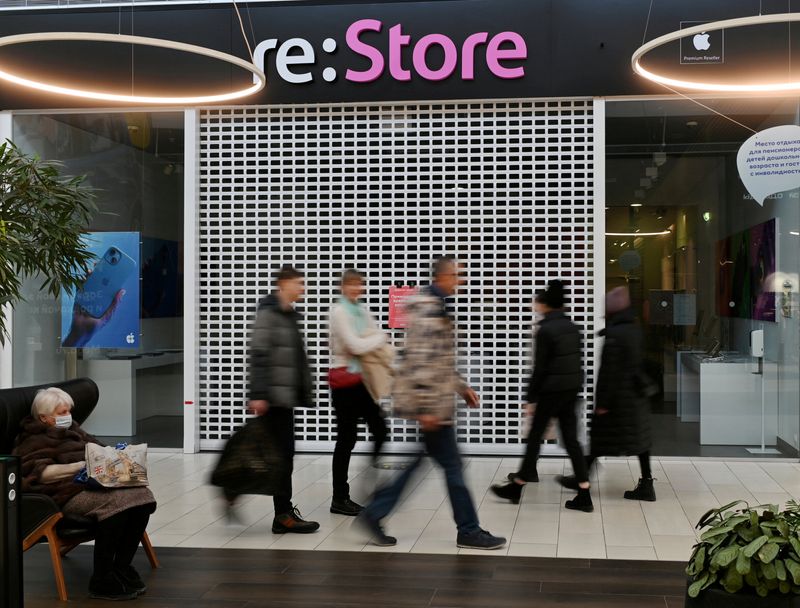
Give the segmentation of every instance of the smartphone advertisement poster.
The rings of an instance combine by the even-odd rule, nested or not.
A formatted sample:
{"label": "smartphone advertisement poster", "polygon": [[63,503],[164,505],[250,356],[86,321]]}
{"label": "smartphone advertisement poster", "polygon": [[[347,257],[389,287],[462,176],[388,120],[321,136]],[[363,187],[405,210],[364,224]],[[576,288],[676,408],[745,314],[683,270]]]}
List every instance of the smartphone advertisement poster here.
{"label": "smartphone advertisement poster", "polygon": [[61,290],[61,334],[62,346],[68,348],[135,348],[139,347],[140,320],[140,234],[136,232],[90,232],[85,237],[86,246],[96,257],[93,268],[80,287],[73,295]]}

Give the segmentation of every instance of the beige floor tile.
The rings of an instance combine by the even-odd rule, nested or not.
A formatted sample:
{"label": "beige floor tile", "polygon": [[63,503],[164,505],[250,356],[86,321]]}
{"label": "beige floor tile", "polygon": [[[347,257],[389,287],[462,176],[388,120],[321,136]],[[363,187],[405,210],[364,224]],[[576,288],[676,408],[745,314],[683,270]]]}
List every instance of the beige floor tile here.
{"label": "beige floor tile", "polygon": [[509,546],[508,553],[509,556],[540,557],[556,557],[557,553],[557,544],[543,544],[531,543],[512,541]]}
{"label": "beige floor tile", "polygon": [[655,549],[651,546],[640,547],[634,546],[612,546],[610,545],[606,547],[607,559],[634,560],[657,560]]}

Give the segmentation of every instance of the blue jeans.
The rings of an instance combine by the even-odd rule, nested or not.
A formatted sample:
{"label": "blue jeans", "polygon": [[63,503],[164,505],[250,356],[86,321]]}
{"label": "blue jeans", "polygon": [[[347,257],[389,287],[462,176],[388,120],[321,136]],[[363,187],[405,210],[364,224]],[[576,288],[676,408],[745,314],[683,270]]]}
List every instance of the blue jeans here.
{"label": "blue jeans", "polygon": [[[444,426],[434,431],[423,433],[423,438],[428,454],[444,469],[447,486],[457,528],[460,534],[470,534],[479,530],[479,520],[463,475],[462,462],[456,441],[453,426]],[[397,503],[405,487],[422,459],[422,455],[391,483],[377,491],[373,500],[365,509],[365,514],[370,520],[378,522],[388,515]]]}

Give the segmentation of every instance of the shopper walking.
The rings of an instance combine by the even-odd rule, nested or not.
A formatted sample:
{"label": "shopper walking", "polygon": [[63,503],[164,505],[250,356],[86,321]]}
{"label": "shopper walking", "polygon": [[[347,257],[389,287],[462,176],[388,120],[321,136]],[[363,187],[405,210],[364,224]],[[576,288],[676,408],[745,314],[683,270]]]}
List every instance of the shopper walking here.
{"label": "shopper walking", "polygon": [[313,402],[311,376],[304,344],[299,325],[301,316],[294,308],[295,303],[301,299],[305,290],[303,273],[290,266],[284,266],[276,275],[276,291],[261,300],[252,332],[250,356],[250,409],[262,418],[277,449],[283,458],[280,489],[273,497],[275,513],[272,526],[272,533],[310,533],[320,528],[317,522],[305,521],[291,502],[293,461],[295,443],[293,410],[297,407],[311,407]]}
{"label": "shopper walking", "polygon": [[364,276],[351,268],[343,274],[341,284],[342,296],[332,308],[330,314],[330,348],[333,360],[329,380],[337,427],[337,439],[332,462],[333,496],[329,512],[350,516],[357,516],[364,508],[351,499],[348,481],[348,472],[352,451],[356,443],[358,421],[365,421],[374,439],[373,464],[377,460],[388,433],[382,410],[376,401],[390,393],[393,352],[385,333],[379,330],[374,318],[359,300],[364,291]]}
{"label": "shopper walking", "polygon": [[[636,489],[624,492],[624,498],[631,500],[656,501],[650,461],[652,437],[650,410],[646,393],[649,383],[643,371],[642,338],[631,304],[629,292],[626,287],[617,287],[606,295],[606,328],[599,333],[604,339],[595,394],[594,413],[591,430],[591,454],[587,459],[587,467],[591,467],[598,456],[638,456],[641,470],[641,477]],[[577,486],[575,477],[563,477],[558,480],[566,487],[573,489]]]}
{"label": "shopper walking", "polygon": [[527,440],[526,453],[519,471],[509,475],[509,483],[502,485],[494,485],[491,489],[499,497],[518,503],[521,497],[523,486],[529,482],[538,482],[537,464],[542,438],[552,417],[557,419],[564,444],[575,472],[578,489],[577,497],[566,502],[566,508],[588,512],[593,511],[585,459],[577,437],[578,423],[576,412],[578,396],[583,384],[580,329],[563,312],[565,297],[563,283],[552,279],[546,289],[537,295],[534,306],[536,312],[541,315],[535,339],[535,354],[534,367],[527,394],[527,404],[535,404],[535,412]]}
{"label": "shopper walking", "polygon": [[[456,368],[454,327],[447,301],[455,292],[459,283],[459,266],[452,257],[444,257],[435,261],[433,268],[433,283],[407,303],[407,328],[404,358],[398,371],[394,393],[395,409],[399,416],[418,420],[428,454],[444,469],[448,492],[457,528],[457,545],[464,548],[485,549],[496,549],[505,545],[507,539],[494,536],[480,527],[477,513],[465,482],[454,429],[454,393],[459,394],[471,408],[479,405],[478,395],[459,375]],[[414,470],[420,465],[421,457],[387,486],[379,490],[372,501],[362,513],[359,520],[371,533],[373,543],[382,546],[396,545],[396,539],[385,534],[381,522],[391,511],[398,501]]]}

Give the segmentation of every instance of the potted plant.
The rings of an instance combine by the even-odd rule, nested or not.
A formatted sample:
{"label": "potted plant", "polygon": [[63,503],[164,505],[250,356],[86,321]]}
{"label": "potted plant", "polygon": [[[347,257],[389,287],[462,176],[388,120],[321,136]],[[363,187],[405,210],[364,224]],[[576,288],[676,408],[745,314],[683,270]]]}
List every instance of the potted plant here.
{"label": "potted plant", "polygon": [[13,305],[22,299],[22,282],[25,277],[38,276],[42,278],[42,289],[57,297],[62,288],[71,291],[80,286],[95,257],[86,247],[82,237],[87,228],[95,207],[93,190],[84,183],[84,177],[65,177],[60,174],[58,163],[42,161],[38,158],[26,155],[10,141],[0,144],[0,345],[7,336],[6,317],[6,305]]}
{"label": "potted plant", "polygon": [[[745,501],[737,501],[709,511],[698,521],[697,528],[704,530],[692,553],[686,572],[689,578],[685,604],[686,608],[735,608],[739,606],[751,608],[768,608],[800,607],[800,504],[790,500],[782,512],[776,505],[762,505],[751,508]],[[744,504],[743,508],[733,509],[738,505]]]}

